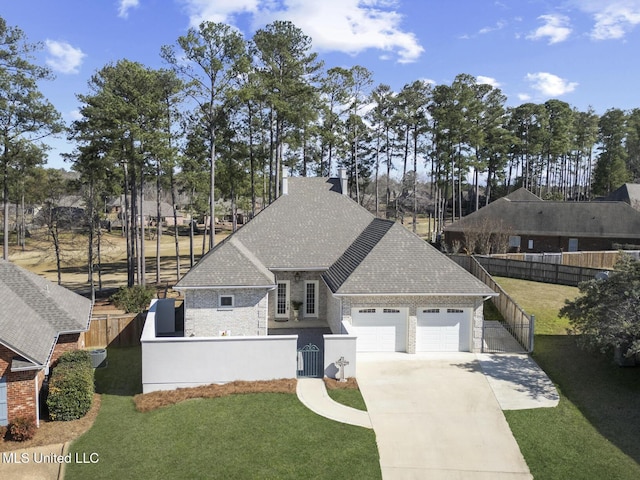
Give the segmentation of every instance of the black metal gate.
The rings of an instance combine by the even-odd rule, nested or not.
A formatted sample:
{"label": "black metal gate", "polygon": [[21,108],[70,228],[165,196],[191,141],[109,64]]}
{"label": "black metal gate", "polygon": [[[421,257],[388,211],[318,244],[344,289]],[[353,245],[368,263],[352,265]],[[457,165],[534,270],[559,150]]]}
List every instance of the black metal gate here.
{"label": "black metal gate", "polygon": [[310,377],[315,378],[322,377],[323,369],[323,353],[317,345],[310,343],[297,350],[297,377]]}
{"label": "black metal gate", "polygon": [[524,353],[531,352],[533,348],[533,337],[530,323],[521,323],[514,325],[497,321],[485,321],[483,323],[483,332],[482,353]]}

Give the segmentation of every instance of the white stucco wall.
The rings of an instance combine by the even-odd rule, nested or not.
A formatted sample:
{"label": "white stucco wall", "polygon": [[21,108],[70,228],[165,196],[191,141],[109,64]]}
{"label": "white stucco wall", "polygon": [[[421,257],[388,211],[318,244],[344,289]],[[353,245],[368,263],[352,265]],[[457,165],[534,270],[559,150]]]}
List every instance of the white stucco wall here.
{"label": "white stucco wall", "polygon": [[[339,335],[327,334],[323,335],[324,341],[324,375],[333,378],[338,378],[338,368],[334,363],[342,357],[350,364],[344,367],[344,372],[345,378],[356,377],[356,345],[357,337],[349,333]],[[343,331],[348,332],[349,324],[344,324]]]}
{"label": "white stucco wall", "polygon": [[[185,311],[185,337],[211,337],[222,336],[223,332],[232,336],[254,336],[267,335],[267,320],[268,298],[266,289],[192,289],[184,291],[185,299],[184,303]],[[223,295],[234,295],[234,307],[221,307],[219,299]]]}
{"label": "white stucco wall", "polygon": [[[143,393],[159,390],[165,390],[241,380],[251,381],[268,380],[284,378],[296,378],[297,335],[226,337],[156,337],[154,314],[147,317],[141,338]],[[149,310],[155,312],[156,308],[153,303]]]}

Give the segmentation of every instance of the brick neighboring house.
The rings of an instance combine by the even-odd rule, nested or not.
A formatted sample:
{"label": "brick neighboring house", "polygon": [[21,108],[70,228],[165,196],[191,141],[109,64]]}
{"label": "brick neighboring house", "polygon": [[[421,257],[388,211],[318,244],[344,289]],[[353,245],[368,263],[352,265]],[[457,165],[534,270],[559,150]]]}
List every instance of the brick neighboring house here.
{"label": "brick neighboring house", "polygon": [[458,242],[462,245],[466,245],[466,234],[483,231],[498,232],[508,237],[509,250],[528,253],[615,250],[621,246],[640,246],[640,212],[625,202],[619,201],[569,202],[557,201],[545,201],[523,188],[509,195],[495,201],[473,213],[446,227],[444,231],[445,244],[451,246]]}
{"label": "brick neighboring house", "polygon": [[0,312],[0,425],[6,425],[18,417],[32,418],[39,426],[39,396],[44,380],[50,369],[64,352],[84,347],[83,332],[88,330],[91,317],[92,301],[7,261],[0,261],[0,296],[4,305]]}

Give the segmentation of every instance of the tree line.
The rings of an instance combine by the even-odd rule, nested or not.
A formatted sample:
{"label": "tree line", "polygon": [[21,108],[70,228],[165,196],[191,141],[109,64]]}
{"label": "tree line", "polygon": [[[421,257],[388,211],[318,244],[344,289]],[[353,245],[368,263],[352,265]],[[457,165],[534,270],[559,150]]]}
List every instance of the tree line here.
{"label": "tree line", "polygon": [[[627,111],[613,108],[599,116],[590,108],[583,112],[558,99],[509,107],[501,89],[480,82],[469,74],[460,74],[449,84],[436,85],[417,79],[396,92],[387,84],[374,85],[373,73],[361,66],[327,68],[312,51],[312,39],[290,21],[276,21],[255,32],[249,40],[227,24],[205,22],[158,50],[166,66],[157,70],[126,58],[106,65],[91,76],[87,92],[78,94],[80,119],[65,127],[54,107],[38,90],[38,82],[52,78],[49,70],[33,63],[32,53],[40,46],[28,43],[21,29],[10,27],[0,18],[0,157],[4,212],[4,256],[8,254],[8,205],[24,196],[24,184],[35,167],[44,163],[47,136],[64,132],[76,148],[65,158],[80,177],[78,184],[86,200],[89,231],[88,259],[90,284],[101,232],[101,200],[110,195],[124,195],[124,233],[127,239],[128,285],[147,282],[145,257],[144,186],[154,181],[157,192],[157,218],[160,223],[160,193],[169,191],[175,209],[177,194],[188,195],[190,213],[204,219],[206,249],[213,249],[217,198],[229,200],[233,215],[239,207],[252,215],[279,197],[283,172],[301,176],[329,176],[339,168],[346,168],[350,195],[362,205],[368,195],[376,215],[389,217],[397,214],[390,207],[401,202],[412,215],[413,229],[417,223],[419,171],[428,182],[433,205],[429,212],[440,229],[446,221],[463,216],[463,193],[473,191],[475,209],[522,185],[545,199],[584,200],[607,194],[625,182],[640,180],[640,108]],[[181,268],[176,230],[176,274],[179,279]],[[390,182],[394,176],[400,179],[400,192],[392,192]]]}

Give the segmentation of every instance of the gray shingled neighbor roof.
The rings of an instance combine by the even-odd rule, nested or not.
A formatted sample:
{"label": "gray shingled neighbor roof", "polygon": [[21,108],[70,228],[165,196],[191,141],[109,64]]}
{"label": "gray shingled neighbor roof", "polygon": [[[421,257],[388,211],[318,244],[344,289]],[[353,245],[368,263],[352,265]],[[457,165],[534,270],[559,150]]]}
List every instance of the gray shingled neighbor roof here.
{"label": "gray shingled neighbor roof", "polygon": [[92,305],[91,301],[69,290],[9,262],[0,260],[0,296],[3,300],[3,305],[0,311],[0,342],[35,365],[47,365],[59,334],[86,331],[89,327]]}
{"label": "gray shingled neighbor roof", "polygon": [[236,286],[264,286],[276,284],[272,271],[285,270],[326,270],[323,277],[335,294],[376,294],[459,295],[476,296],[493,295],[492,290],[407,229],[391,221],[378,219],[340,191],[339,179],[313,178],[288,178],[288,191],[234,234],[202,258],[197,265],[178,282],[175,288],[186,288]]}
{"label": "gray shingled neighbor roof", "polygon": [[605,201],[619,201],[624,202],[630,205],[637,210],[640,210],[640,184],[632,184],[628,183],[623,185],[613,192],[610,195],[603,199]]}
{"label": "gray shingled neighbor roof", "polygon": [[566,236],[614,238],[640,238],[640,213],[624,202],[566,202],[544,201],[512,201],[502,198],[446,227],[445,230],[457,232],[476,227],[485,222],[500,222],[506,228],[523,235]]}

